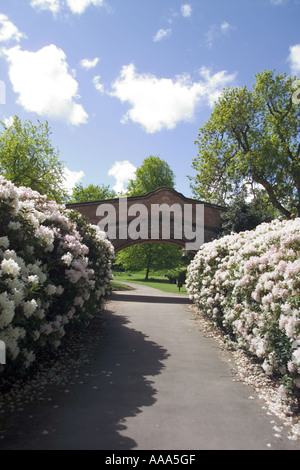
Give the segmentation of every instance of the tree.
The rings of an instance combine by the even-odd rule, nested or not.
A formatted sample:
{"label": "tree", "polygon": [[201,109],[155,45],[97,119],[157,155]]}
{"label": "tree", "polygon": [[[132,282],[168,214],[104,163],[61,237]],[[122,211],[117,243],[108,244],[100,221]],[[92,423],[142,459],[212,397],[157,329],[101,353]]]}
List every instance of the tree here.
{"label": "tree", "polygon": [[144,160],[140,168],[137,169],[135,173],[135,178],[130,180],[127,189],[127,196],[133,196],[145,194],[158,188],[164,186],[170,187],[174,188],[175,184],[175,176],[168,163],[161,159],[157,156],[150,156]]}
{"label": "tree", "polygon": [[223,236],[232,232],[238,233],[242,231],[255,229],[254,228],[258,225],[264,222],[270,222],[276,217],[276,212],[273,207],[266,203],[265,198],[263,193],[260,191],[252,201],[247,200],[247,195],[243,190],[239,190],[229,203],[225,212],[221,214],[222,222],[222,230],[219,236]]}
{"label": "tree", "polygon": [[250,91],[246,87],[225,89],[215,106],[210,118],[199,131],[198,140],[194,141],[198,146],[198,155],[193,161],[192,165],[197,173],[191,186],[195,195],[208,201],[223,204],[227,202],[236,187],[241,188],[246,184],[255,184],[262,188],[270,203],[283,215],[288,218],[294,213],[300,216],[300,107],[292,97],[295,92],[293,88],[294,80],[285,74],[275,75],[274,71],[266,71],[256,74],[256,82]]}
{"label": "tree", "polygon": [[93,185],[91,184],[84,188],[82,184],[76,184],[73,190],[70,202],[73,203],[78,202],[97,201],[114,198],[117,196],[114,190],[110,189],[110,186],[98,185]]}
{"label": "tree", "polygon": [[[126,269],[137,270],[146,269],[146,279],[148,279],[150,269],[156,270],[165,268],[170,269],[176,266],[181,262],[182,252],[180,248],[166,243],[161,243],[151,242],[149,243],[137,244],[123,250],[117,255],[117,263],[122,263]],[[175,187],[175,176],[168,163],[156,156],[150,156],[144,160],[142,166],[136,170],[136,177],[129,182],[127,189],[127,196],[133,196],[142,195],[163,186],[171,187]]]}
{"label": "tree", "polygon": [[182,265],[182,250],[176,246],[166,243],[156,243],[153,242],[149,243],[143,243],[131,246],[121,251],[117,254],[116,261],[117,264],[122,264],[126,270],[146,270],[145,276],[145,280],[148,280],[150,269],[155,271],[163,269],[171,269]]}
{"label": "tree", "polygon": [[63,186],[64,180],[64,166],[58,159],[58,151],[54,149],[50,141],[50,130],[47,122],[43,124],[39,121],[35,126],[29,119],[22,124],[19,118],[15,115],[12,125],[8,126],[2,123],[4,130],[0,136],[0,172],[6,179],[10,180],[17,186],[24,186],[29,187],[59,202],[65,201],[66,193]]}

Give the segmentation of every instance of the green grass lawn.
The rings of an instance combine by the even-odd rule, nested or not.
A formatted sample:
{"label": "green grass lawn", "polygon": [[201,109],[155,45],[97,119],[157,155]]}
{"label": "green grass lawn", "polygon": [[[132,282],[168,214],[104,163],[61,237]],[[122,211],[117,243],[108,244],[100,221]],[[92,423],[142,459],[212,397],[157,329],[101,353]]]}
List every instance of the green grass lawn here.
{"label": "green grass lawn", "polygon": [[111,287],[113,291],[124,291],[131,290],[130,287],[123,284],[119,282],[115,281],[111,281]]}
{"label": "green grass lawn", "polygon": [[[158,289],[165,292],[176,293],[187,295],[186,289],[184,285],[179,289],[176,284],[171,284],[168,279],[162,274],[158,273],[152,274],[148,281],[145,281],[145,271],[135,272],[114,272],[113,270],[114,280],[112,286],[114,290],[118,290],[118,281],[127,282],[144,285]],[[119,284],[120,290],[122,285]]]}

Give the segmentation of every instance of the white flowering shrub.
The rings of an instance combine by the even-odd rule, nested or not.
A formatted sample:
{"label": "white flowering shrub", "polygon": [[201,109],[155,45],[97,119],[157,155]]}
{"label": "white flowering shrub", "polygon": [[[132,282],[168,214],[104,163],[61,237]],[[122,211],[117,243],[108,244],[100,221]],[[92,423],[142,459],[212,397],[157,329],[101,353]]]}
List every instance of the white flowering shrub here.
{"label": "white flowering shrub", "polygon": [[1,367],[0,371],[7,373],[23,372],[37,360],[42,351],[55,349],[59,347],[64,336],[72,333],[72,329],[80,322],[86,322],[102,309],[110,291],[111,265],[114,255],[114,248],[97,226],[92,226],[80,215],[71,211],[28,188],[18,188],[0,176],[0,340],[4,341],[6,346],[7,365]]}
{"label": "white flowering shrub", "polygon": [[196,305],[199,311],[211,318],[237,345],[253,355],[261,364],[266,374],[279,378],[290,391],[297,391],[300,387],[300,218],[288,221],[277,221],[261,224],[254,230],[230,235],[203,245],[188,268],[188,273],[186,286],[190,297]]}

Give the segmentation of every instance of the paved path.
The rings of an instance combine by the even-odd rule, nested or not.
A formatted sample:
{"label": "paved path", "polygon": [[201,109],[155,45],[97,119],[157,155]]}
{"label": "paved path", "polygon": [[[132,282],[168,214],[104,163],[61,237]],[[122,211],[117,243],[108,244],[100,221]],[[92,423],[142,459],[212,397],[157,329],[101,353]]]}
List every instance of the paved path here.
{"label": "paved path", "polygon": [[27,410],[0,442],[0,449],[93,449],[116,450],[156,450],[275,449],[300,449],[300,444],[289,440],[282,433],[282,438],[275,437],[274,423],[282,425],[276,417],[268,415],[262,408],[263,404],[247,386],[235,381],[227,357],[213,340],[203,337],[194,320],[185,296],[164,293],[144,286],[134,286],[136,290],[114,293],[104,313],[105,325],[105,334],[93,347],[91,361],[81,372],[68,394],[57,394],[55,403],[38,403],[31,412],[33,416],[30,422]]}

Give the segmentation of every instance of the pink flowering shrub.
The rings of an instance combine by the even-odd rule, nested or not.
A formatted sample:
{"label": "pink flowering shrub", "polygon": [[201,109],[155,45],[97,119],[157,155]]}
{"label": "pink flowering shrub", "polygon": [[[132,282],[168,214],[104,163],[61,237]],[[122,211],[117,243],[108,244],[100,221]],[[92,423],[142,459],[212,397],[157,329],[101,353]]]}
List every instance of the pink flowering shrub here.
{"label": "pink flowering shrub", "polygon": [[190,297],[202,313],[208,316],[240,347],[252,354],[261,364],[266,374],[279,378],[290,391],[300,389],[300,218],[288,221],[276,221],[262,224],[253,230],[227,236],[203,245],[188,268],[187,287]]}
{"label": "pink flowering shrub", "polygon": [[7,373],[23,372],[37,360],[42,351],[55,349],[59,347],[65,335],[71,334],[76,324],[88,322],[103,306],[110,290],[111,264],[114,257],[114,248],[97,226],[92,226],[80,215],[71,211],[28,188],[18,188],[0,176],[0,340],[4,341],[6,346],[7,364],[1,367],[0,371]]}

